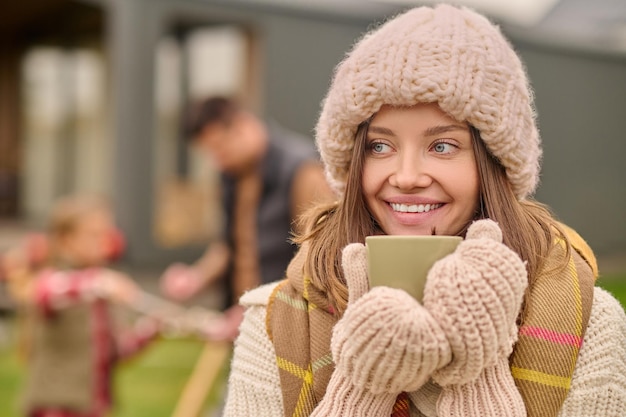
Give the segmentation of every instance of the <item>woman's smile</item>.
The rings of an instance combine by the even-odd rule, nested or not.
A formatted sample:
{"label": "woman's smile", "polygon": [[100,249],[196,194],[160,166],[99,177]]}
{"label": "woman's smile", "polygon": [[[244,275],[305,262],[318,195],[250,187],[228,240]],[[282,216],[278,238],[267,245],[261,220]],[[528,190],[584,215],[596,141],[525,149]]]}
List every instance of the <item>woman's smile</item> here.
{"label": "woman's smile", "polygon": [[390,203],[391,208],[394,212],[407,213],[427,213],[432,210],[436,210],[444,205],[440,203],[436,204],[412,204]]}

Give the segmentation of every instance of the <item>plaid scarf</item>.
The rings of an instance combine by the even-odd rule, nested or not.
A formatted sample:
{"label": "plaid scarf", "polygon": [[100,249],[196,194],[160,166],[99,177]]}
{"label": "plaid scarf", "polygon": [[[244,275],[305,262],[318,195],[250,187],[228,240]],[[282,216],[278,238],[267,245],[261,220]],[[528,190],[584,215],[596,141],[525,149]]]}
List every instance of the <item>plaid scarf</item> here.
{"label": "plaid scarf", "polygon": [[314,408],[324,395],[334,367],[330,350],[330,340],[333,327],[337,320],[333,310],[324,294],[311,285],[308,279],[302,275],[307,246],[303,246],[290,263],[287,270],[287,279],[281,282],[274,291],[268,304],[267,321],[268,334],[276,349],[276,357],[283,393],[284,415],[297,417],[310,415]]}
{"label": "plaid scarf", "polygon": [[[560,268],[566,253],[565,241],[555,245],[552,254],[530,290],[519,331],[519,338],[511,358],[511,371],[526,405],[529,417],[556,417],[569,390],[572,376],[591,310],[594,283],[597,276],[596,262],[590,247],[572,230],[564,226],[573,249],[565,269]],[[284,415],[288,417],[309,416],[324,394],[334,368],[330,350],[330,340],[333,326],[338,319],[324,294],[312,285],[302,271],[308,248],[304,245],[287,268],[287,278],[277,286],[270,298],[267,315],[267,331],[275,347],[283,397]],[[400,394],[392,412],[392,417],[409,416],[408,396]]]}
{"label": "plaid scarf", "polygon": [[526,304],[518,333],[519,339],[510,360],[512,374],[525,403],[529,417],[551,417],[557,415],[569,391],[573,374],[588,322],[593,300],[593,289],[598,272],[595,258],[590,248],[575,231],[561,224],[572,246],[572,252],[564,269],[560,266],[566,254],[566,243],[561,240],[553,247],[553,251],[535,282],[525,300]]}

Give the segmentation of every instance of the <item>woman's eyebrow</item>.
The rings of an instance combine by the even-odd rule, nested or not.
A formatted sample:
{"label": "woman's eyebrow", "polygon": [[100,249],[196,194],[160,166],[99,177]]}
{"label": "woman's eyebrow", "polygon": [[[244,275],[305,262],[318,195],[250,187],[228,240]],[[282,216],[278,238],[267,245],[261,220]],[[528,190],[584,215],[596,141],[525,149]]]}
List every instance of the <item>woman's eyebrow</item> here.
{"label": "woman's eyebrow", "polygon": [[444,133],[457,130],[468,131],[469,129],[467,125],[455,124],[451,124],[449,125],[443,125],[431,127],[425,130],[424,135],[427,136],[435,136]]}
{"label": "woman's eyebrow", "polygon": [[374,126],[370,125],[368,129],[368,132],[386,135],[393,136],[395,135],[393,131],[391,129],[384,127],[378,126]]}

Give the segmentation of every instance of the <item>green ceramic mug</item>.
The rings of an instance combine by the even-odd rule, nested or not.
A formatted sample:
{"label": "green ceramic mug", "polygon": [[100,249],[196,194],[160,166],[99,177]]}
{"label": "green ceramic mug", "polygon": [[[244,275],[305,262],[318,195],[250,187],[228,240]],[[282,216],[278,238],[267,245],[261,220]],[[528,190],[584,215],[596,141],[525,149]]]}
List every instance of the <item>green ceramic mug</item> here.
{"label": "green ceramic mug", "polygon": [[379,235],[375,236],[367,236],[366,241],[368,264],[368,270],[370,287],[379,286],[386,286],[404,290],[421,302],[428,272],[435,262],[453,252],[462,240],[459,236],[424,235],[418,236],[392,235]]}

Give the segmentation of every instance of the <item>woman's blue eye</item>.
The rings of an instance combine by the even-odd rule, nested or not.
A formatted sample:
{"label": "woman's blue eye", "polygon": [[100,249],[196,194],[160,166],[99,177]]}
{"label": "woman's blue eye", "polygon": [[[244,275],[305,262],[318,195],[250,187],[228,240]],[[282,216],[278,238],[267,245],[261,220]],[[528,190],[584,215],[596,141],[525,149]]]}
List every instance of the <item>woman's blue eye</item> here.
{"label": "woman's blue eye", "polygon": [[370,145],[371,152],[376,153],[383,153],[388,151],[390,146],[386,144],[381,142],[375,142]]}
{"label": "woman's blue eye", "polygon": [[440,143],[436,143],[433,147],[433,150],[437,153],[447,153],[451,151],[452,151],[452,145],[448,143],[442,142],[438,142]]}

